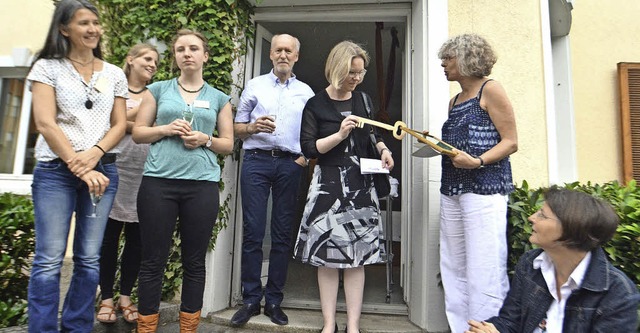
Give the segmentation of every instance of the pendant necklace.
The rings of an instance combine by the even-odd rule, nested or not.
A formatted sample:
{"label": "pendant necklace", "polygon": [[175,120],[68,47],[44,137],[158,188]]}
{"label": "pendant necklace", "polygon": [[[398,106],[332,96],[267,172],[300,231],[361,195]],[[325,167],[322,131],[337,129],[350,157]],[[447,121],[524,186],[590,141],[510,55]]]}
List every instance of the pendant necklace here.
{"label": "pendant necklace", "polygon": [[204,81],[202,86],[196,90],[190,90],[186,89],[180,82],[179,79],[176,79],[177,83],[181,89],[188,93],[197,93],[201,91],[204,87],[205,85]]}
{"label": "pendant necklace", "polygon": [[[85,90],[87,95],[87,99],[84,104],[87,110],[88,109],[92,109],[94,103],[91,99],[90,96],[92,91],[94,87],[94,82],[93,78],[95,67],[95,57],[90,61],[92,65],[92,70],[90,79],[88,85],[84,80],[84,79],[80,73],[80,71],[76,68],[74,64],[72,62],[72,65],[77,72],[80,77],[81,81],[85,86]],[[82,66],[85,66],[89,64],[89,62],[85,63],[84,64],[75,60],[71,59],[67,57],[67,59],[73,62],[77,63]]]}
{"label": "pendant necklace", "polygon": [[128,91],[133,94],[139,94],[145,91],[146,89],[147,91],[147,87],[146,86],[141,89],[142,90],[135,91],[130,88],[128,88]]}

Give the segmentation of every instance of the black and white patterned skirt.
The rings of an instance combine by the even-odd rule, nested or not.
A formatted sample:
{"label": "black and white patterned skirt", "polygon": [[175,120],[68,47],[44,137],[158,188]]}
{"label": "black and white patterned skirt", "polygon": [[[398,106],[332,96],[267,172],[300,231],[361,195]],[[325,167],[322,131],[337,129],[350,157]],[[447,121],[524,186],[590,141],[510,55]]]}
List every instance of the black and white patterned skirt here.
{"label": "black and white patterned skirt", "polygon": [[323,166],[315,165],[313,177],[310,185],[297,241],[294,250],[294,258],[314,266],[322,266],[332,268],[352,268],[381,262],[384,251],[383,243],[380,239],[382,232],[379,203],[373,186],[372,177],[361,175],[359,165],[341,166]]}

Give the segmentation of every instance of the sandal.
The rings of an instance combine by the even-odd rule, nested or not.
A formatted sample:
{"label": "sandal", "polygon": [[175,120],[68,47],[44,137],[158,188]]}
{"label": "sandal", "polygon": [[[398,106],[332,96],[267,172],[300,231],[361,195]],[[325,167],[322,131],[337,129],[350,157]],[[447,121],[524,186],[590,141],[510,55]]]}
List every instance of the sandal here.
{"label": "sandal", "polygon": [[138,318],[137,316],[133,316],[138,313],[138,311],[133,303],[132,303],[127,306],[118,305],[118,309],[122,312],[123,315],[123,319],[129,323],[136,323]]}
{"label": "sandal", "polygon": [[[116,314],[115,307],[104,302],[101,302],[99,307],[100,307],[98,312],[96,316],[96,320],[99,322],[107,324],[111,324],[116,322],[117,318]],[[109,311],[103,311],[103,309],[107,309]],[[105,315],[107,319],[103,319],[104,317]]]}

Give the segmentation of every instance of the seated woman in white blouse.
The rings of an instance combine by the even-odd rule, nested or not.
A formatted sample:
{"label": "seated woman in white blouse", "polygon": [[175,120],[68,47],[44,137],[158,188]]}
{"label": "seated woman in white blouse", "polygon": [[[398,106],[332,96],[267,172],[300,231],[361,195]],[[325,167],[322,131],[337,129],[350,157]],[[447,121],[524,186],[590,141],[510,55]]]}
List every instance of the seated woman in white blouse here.
{"label": "seated woman in white blouse", "polygon": [[612,266],[601,247],[613,237],[619,222],[617,214],[607,202],[584,193],[552,187],[545,192],[545,202],[541,209],[528,218],[533,227],[529,241],[540,248],[525,253],[517,265],[510,290],[498,316],[482,322],[470,320],[468,332],[552,333],[557,332],[635,332],[637,325],[637,313],[640,296],[636,286],[623,272]]}

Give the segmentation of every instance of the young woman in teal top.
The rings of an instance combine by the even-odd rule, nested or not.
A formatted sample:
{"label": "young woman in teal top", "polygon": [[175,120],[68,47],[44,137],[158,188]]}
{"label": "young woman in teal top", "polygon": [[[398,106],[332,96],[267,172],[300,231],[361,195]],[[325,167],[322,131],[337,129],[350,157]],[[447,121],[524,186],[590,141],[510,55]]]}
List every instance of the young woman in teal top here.
{"label": "young woman in teal top", "polygon": [[[220,169],[215,154],[230,154],[233,148],[233,124],[230,97],[207,84],[203,78],[203,64],[208,60],[209,52],[206,38],[198,32],[181,29],[174,38],[172,48],[175,64],[181,70],[178,78],[151,84],[143,99],[133,130],[133,139],[138,143],[150,143],[151,147],[145,165],[143,178],[138,194],[137,202],[142,244],[142,259],[139,277],[139,307],[138,332],[156,332],[163,274],[177,219],[180,227],[182,263],[184,271],[180,317],[180,331],[195,332],[200,318],[205,280],[205,257],[213,226],[218,213]],[[182,114],[185,109],[193,111],[193,118],[191,122]],[[217,129],[217,136],[212,135]]]}

